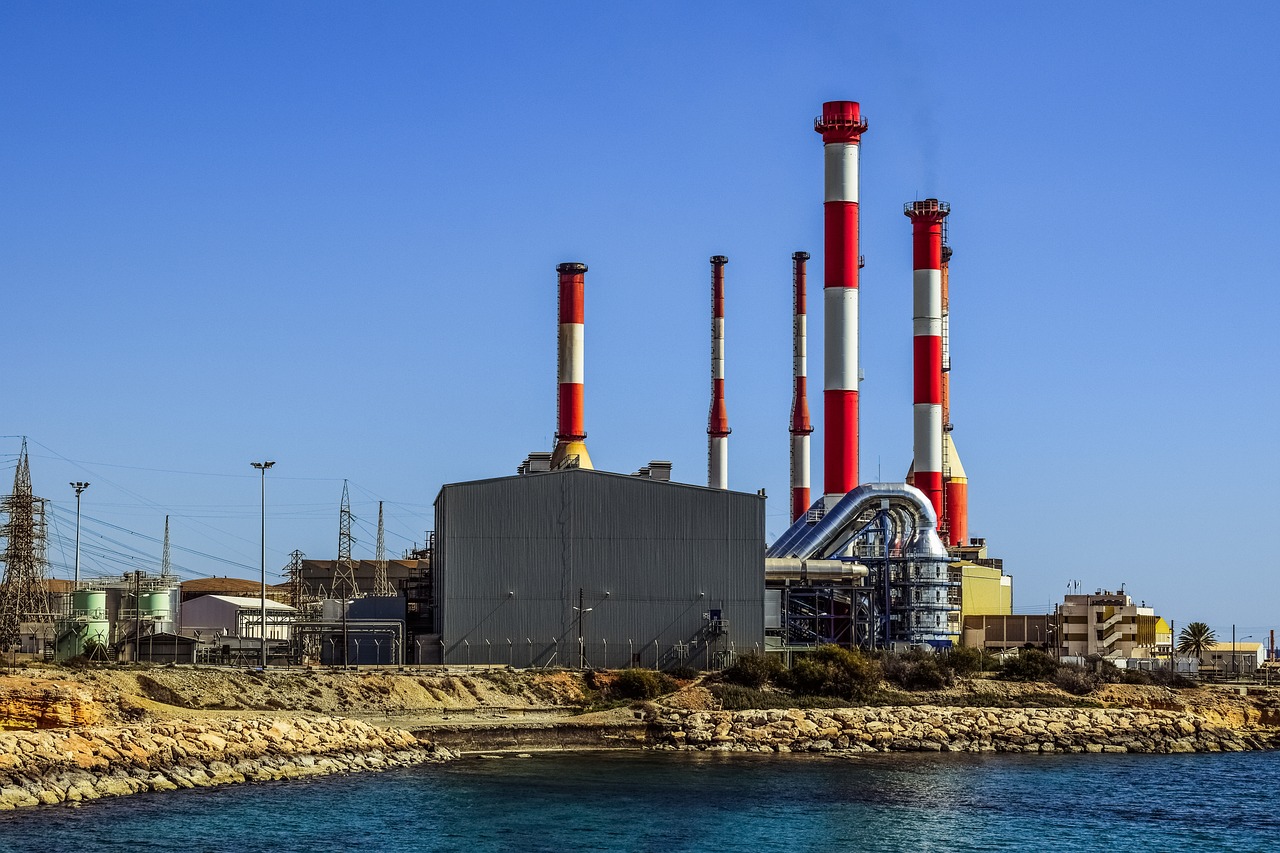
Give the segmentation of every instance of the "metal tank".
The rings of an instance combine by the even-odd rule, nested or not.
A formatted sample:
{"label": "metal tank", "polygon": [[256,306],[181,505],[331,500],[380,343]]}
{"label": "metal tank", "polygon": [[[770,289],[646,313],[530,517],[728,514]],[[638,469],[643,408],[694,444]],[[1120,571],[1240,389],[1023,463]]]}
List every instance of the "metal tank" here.
{"label": "metal tank", "polygon": [[110,624],[107,614],[107,597],[105,592],[100,590],[76,590],[72,595],[71,616],[60,621],[57,627],[57,655],[59,659],[66,659],[92,653],[98,650],[105,650],[109,643],[110,633]]}

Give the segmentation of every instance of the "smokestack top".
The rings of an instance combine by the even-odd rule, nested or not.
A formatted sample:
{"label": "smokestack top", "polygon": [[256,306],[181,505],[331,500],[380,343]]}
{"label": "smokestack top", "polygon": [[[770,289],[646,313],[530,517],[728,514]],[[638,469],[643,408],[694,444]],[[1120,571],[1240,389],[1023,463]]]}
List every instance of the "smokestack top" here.
{"label": "smokestack top", "polygon": [[914,220],[920,218],[940,220],[946,217],[950,211],[949,203],[933,198],[905,203],[904,208],[904,215]]}
{"label": "smokestack top", "polygon": [[798,251],[793,253],[793,260],[800,261],[806,261],[810,259],[810,253],[802,251]]}
{"label": "smokestack top", "polygon": [[710,257],[710,262],[715,265],[724,265],[728,263],[728,257],[721,255],[715,255]]}
{"label": "smokestack top", "polygon": [[556,269],[559,274],[578,274],[585,273],[588,269],[586,264],[579,262],[566,262],[558,264]]}
{"label": "smokestack top", "polygon": [[861,116],[859,103],[851,101],[832,101],[823,103],[822,114],[814,119],[814,130],[822,135],[824,143],[843,142],[858,142],[861,134],[867,130],[867,120]]}

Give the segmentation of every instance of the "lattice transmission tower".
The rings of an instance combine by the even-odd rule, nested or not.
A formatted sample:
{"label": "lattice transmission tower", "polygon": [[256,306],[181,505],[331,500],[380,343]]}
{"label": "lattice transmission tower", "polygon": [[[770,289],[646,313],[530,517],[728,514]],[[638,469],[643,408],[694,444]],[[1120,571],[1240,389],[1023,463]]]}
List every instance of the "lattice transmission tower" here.
{"label": "lattice transmission tower", "polygon": [[378,521],[375,556],[375,571],[374,596],[389,597],[396,594],[388,578],[384,531],[383,510],[383,502],[379,500],[378,511]]}
{"label": "lattice transmission tower", "polygon": [[354,540],[352,533],[353,516],[350,507],[347,481],[344,480],[340,511],[338,559],[335,564],[333,594],[345,599],[350,598],[357,593],[357,589],[352,551]]}
{"label": "lattice transmission tower", "polygon": [[11,494],[0,499],[0,511],[6,515],[0,532],[5,538],[3,582],[0,586],[0,646],[9,647],[18,642],[23,622],[51,623],[53,619],[44,580],[46,556],[47,526],[44,499],[33,497],[26,440],[24,436]]}
{"label": "lattice transmission tower", "polygon": [[165,580],[169,580],[173,579],[173,575],[170,552],[170,539],[169,516],[166,514],[165,521],[160,577]]}
{"label": "lattice transmission tower", "polygon": [[285,571],[290,583],[290,605],[300,610],[303,608],[308,591],[305,587],[303,576],[303,565],[305,558],[305,554],[299,550],[295,550],[289,555],[290,561]]}

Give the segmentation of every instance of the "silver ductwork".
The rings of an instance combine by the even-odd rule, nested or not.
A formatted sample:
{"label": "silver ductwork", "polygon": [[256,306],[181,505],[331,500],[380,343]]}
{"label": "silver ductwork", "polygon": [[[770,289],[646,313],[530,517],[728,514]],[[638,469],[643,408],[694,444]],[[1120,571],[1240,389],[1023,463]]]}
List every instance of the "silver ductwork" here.
{"label": "silver ductwork", "polygon": [[949,555],[936,530],[937,518],[931,503],[920,490],[902,483],[870,483],[859,486],[841,498],[817,522],[809,523],[804,516],[794,524],[767,550],[766,556],[772,558],[824,559],[836,556],[874,524],[874,519],[854,529],[859,518],[869,510],[882,512],[892,519],[893,536],[884,543],[889,554],[934,559],[949,560]]}
{"label": "silver ductwork", "polygon": [[[902,483],[869,483],[858,487],[838,499],[825,497],[766,550],[766,582],[784,589],[784,619],[800,642],[818,642],[819,632],[826,631],[831,642],[840,631],[821,620],[855,619],[856,602],[865,602],[874,636],[865,635],[872,646],[885,647],[900,643],[948,644],[953,633],[948,616],[959,607],[952,590],[959,585],[949,577],[950,554],[936,531],[937,519],[933,506],[921,490]],[[815,604],[825,595],[834,601],[843,595],[848,605],[842,618],[837,608]],[[807,518],[821,516],[812,524]]]}

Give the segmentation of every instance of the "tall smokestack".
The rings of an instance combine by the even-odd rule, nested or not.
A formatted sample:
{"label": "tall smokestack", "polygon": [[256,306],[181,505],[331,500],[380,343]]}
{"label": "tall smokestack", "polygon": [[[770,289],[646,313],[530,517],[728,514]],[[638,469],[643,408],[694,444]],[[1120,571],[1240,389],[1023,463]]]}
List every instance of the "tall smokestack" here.
{"label": "tall smokestack", "polygon": [[859,161],[860,136],[868,128],[857,101],[824,102],[822,115],[815,119],[815,130],[823,136],[825,171],[824,216],[824,494],[842,496],[858,484],[858,279],[860,266],[858,213]]}
{"label": "tall smokestack", "polygon": [[794,381],[790,431],[791,437],[791,516],[792,522],[804,515],[811,505],[810,484],[810,436],[813,431],[811,423],[807,398],[807,318],[806,295],[808,253],[799,251],[793,254],[793,375]]}
{"label": "tall smokestack", "polygon": [[728,490],[728,437],[731,432],[728,423],[724,397],[724,266],[728,261],[727,256],[717,255],[710,258],[712,266],[712,304],[711,401],[707,431],[708,437],[708,487]]}
{"label": "tall smokestack", "polygon": [[930,499],[940,523],[944,516],[943,493],[942,318],[942,224],[949,211],[949,205],[936,199],[906,203],[903,211],[913,224],[914,445],[913,484]]}
{"label": "tall smokestack", "polygon": [[584,263],[568,262],[557,265],[559,277],[559,322],[557,423],[556,442],[552,456],[552,467],[593,467],[586,448],[583,411],[584,355],[584,278],[587,267]]}
{"label": "tall smokestack", "polygon": [[944,502],[944,517],[947,545],[963,545],[968,537],[967,477],[956,450],[952,435],[953,426],[950,415],[950,399],[949,376],[951,365],[949,346],[949,263],[953,249],[947,244],[944,226],[941,262],[942,356],[942,414],[944,438],[943,452]]}

